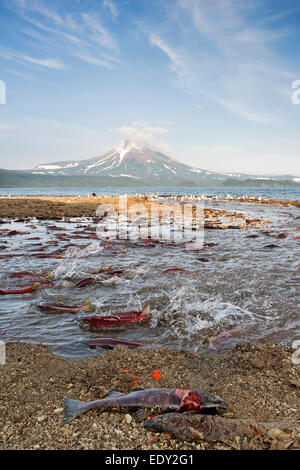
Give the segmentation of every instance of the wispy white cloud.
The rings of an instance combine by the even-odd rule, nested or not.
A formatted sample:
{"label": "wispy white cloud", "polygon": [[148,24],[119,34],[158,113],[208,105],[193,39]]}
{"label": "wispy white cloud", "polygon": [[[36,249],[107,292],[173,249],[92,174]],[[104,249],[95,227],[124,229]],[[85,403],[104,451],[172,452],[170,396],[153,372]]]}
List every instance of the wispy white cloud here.
{"label": "wispy white cloud", "polygon": [[29,77],[30,79],[30,75],[27,74],[19,71],[6,68],[1,69],[3,70],[10,74],[18,76],[22,78],[28,79]]}
{"label": "wispy white cloud", "polygon": [[98,57],[93,56],[86,53],[82,53],[78,51],[75,51],[71,54],[75,57],[91,65],[100,66],[104,67],[109,70],[111,70],[115,67],[111,64],[112,63]]}
{"label": "wispy white cloud", "polygon": [[51,40],[51,36],[58,36],[71,43],[72,44],[84,45],[88,46],[88,43],[86,41],[79,37],[69,33],[68,31],[48,26],[41,22],[37,20],[26,15],[23,15],[23,18],[34,26],[38,29],[42,31],[44,31],[51,34],[44,35],[44,40],[48,42]]}
{"label": "wispy white cloud", "polygon": [[32,11],[46,18],[59,25],[63,25],[64,21],[62,17],[55,11],[50,8],[43,3],[37,0],[14,0],[17,5],[22,9]]}
{"label": "wispy white cloud", "polygon": [[41,59],[29,56],[15,51],[0,47],[0,57],[9,60],[16,62],[22,62],[37,65],[45,68],[52,69],[58,69],[62,70],[66,68],[65,64],[58,59],[54,58]]}
{"label": "wispy white cloud", "polygon": [[58,69],[62,70],[66,68],[65,64],[64,64],[58,59],[38,59],[22,54],[20,54],[20,59],[37,65],[48,68],[53,69]]}
{"label": "wispy white cloud", "polygon": [[91,29],[92,33],[90,37],[93,41],[105,48],[118,52],[118,47],[116,42],[112,36],[106,28],[104,28],[99,19],[93,15],[86,13],[82,13],[82,17],[88,27]]}
{"label": "wispy white cloud", "polygon": [[[19,33],[35,40],[34,47],[47,50],[54,49],[55,53],[65,57],[70,56],[95,66],[102,67],[111,70],[123,64],[119,56],[119,50],[117,42],[110,31],[103,25],[98,15],[93,14],[89,12],[74,11],[64,15],[57,12],[54,8],[50,7],[42,0],[12,0],[11,7],[17,14],[21,15],[24,21],[30,24],[31,28],[22,28]],[[61,69],[63,61],[58,59],[55,61],[51,59],[36,65]],[[24,54],[20,52],[19,55],[23,55],[24,60],[28,62],[32,59],[31,54]]]}
{"label": "wispy white cloud", "polygon": [[188,84],[193,80],[193,74],[186,63],[183,55],[178,52],[173,48],[168,45],[165,41],[163,41],[159,35],[155,33],[151,33],[149,36],[149,40],[152,45],[157,47],[163,51],[167,55],[170,60],[170,67],[176,74],[180,80]]}
{"label": "wispy white cloud", "polygon": [[241,103],[237,103],[229,102],[223,99],[217,99],[216,102],[221,106],[227,110],[237,115],[255,123],[261,124],[268,123],[273,123],[279,120],[275,117],[266,115],[262,113],[250,110],[246,104],[246,106]]}
{"label": "wispy white cloud", "polygon": [[[246,2],[239,0],[176,0],[168,3],[168,22],[161,25],[164,41],[161,33],[152,33],[149,37],[151,44],[161,49],[168,57],[171,69],[180,79],[179,83],[188,87],[189,91],[208,99],[230,112],[257,124],[267,124],[275,121],[277,117],[264,110],[282,98],[282,90],[287,77],[295,75],[283,65],[275,52],[277,42],[288,36],[290,31],[281,27],[270,29],[252,20],[261,5],[256,2]],[[191,44],[198,44],[198,47],[191,47]],[[178,33],[173,36],[176,27]]]}
{"label": "wispy white cloud", "polygon": [[108,9],[110,12],[114,21],[115,21],[119,14],[119,11],[117,7],[113,1],[111,0],[103,0],[103,7]]}

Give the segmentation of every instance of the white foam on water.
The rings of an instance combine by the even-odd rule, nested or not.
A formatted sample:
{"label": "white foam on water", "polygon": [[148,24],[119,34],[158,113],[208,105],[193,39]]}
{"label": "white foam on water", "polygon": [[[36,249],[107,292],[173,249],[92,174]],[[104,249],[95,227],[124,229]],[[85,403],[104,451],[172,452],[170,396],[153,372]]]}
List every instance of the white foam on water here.
{"label": "white foam on water", "polygon": [[69,259],[74,258],[78,259],[87,257],[101,254],[104,250],[103,246],[100,245],[100,241],[96,240],[90,243],[87,247],[82,249],[78,249],[77,247],[71,247],[65,252],[64,257],[64,258]]}
{"label": "white foam on water", "polygon": [[[154,315],[151,321],[151,327],[155,327],[161,322],[168,323],[168,333],[178,338],[194,340],[198,337],[200,338],[205,334],[221,330],[248,326],[259,320],[258,315],[252,312],[248,311],[228,302],[224,302],[221,298],[205,298],[206,294],[197,290],[191,280],[187,280],[180,288],[174,287],[169,291],[165,293],[169,300],[168,304],[158,313]],[[261,320],[266,321],[264,316]]]}
{"label": "white foam on water", "polygon": [[126,280],[118,276],[114,276],[106,279],[104,279],[101,281],[104,286],[114,286],[120,284],[126,283]]}
{"label": "white foam on water", "polygon": [[62,260],[59,260],[59,262],[56,268],[52,271],[51,272],[51,279],[54,280],[59,280],[71,278],[78,277],[78,264],[76,260],[71,261],[71,260],[66,261]]}

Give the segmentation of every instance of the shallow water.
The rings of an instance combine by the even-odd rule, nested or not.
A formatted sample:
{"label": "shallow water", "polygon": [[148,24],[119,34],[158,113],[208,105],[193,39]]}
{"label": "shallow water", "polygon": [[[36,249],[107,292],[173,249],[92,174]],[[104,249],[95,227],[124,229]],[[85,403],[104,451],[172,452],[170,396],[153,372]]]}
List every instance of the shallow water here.
{"label": "shallow water", "polygon": [[87,188],[0,188],[0,196],[70,196],[78,196],[85,197],[95,193],[99,196],[103,195],[112,196],[117,196],[121,194],[134,195],[142,194],[165,195],[201,196],[216,197],[226,197],[231,196],[236,198],[245,196],[258,198],[258,197],[275,200],[299,200],[300,196],[300,187],[277,187],[273,188],[253,187],[246,188],[246,187],[221,188],[185,187],[180,188],[176,187],[156,187],[150,188],[140,187],[114,187],[110,188],[96,187],[91,187]]}
{"label": "shallow water", "polygon": [[[216,243],[214,247],[205,247],[197,251],[186,250],[182,244],[172,247],[166,247],[158,244],[154,247],[127,247],[127,253],[105,251],[98,240],[73,238],[93,233],[85,229],[92,224],[91,220],[73,219],[73,223],[33,220],[28,223],[17,223],[1,224],[0,229],[26,231],[29,235],[17,235],[10,237],[4,232],[0,238],[0,245],[5,246],[0,255],[8,253],[25,253],[23,257],[1,259],[0,289],[11,289],[31,285],[30,279],[11,279],[10,275],[16,271],[51,272],[51,279],[58,286],[42,288],[28,294],[0,296],[0,330],[4,330],[1,341],[24,341],[47,344],[55,352],[67,357],[80,358],[105,352],[103,348],[91,349],[84,344],[87,340],[101,336],[119,337],[131,341],[147,343],[154,347],[173,347],[202,352],[210,351],[204,338],[224,331],[235,330],[234,336],[225,342],[224,347],[231,348],[239,341],[291,343],[300,337],[299,312],[300,282],[299,247],[299,230],[300,212],[298,207],[286,207],[222,201],[209,201],[204,206],[240,212],[250,218],[266,219],[270,222],[265,230],[271,233],[265,235],[260,229],[238,230],[205,230],[205,243]],[[68,305],[84,303],[89,297],[96,308],[96,314],[103,315],[131,309],[141,310],[149,302],[151,306],[152,315],[149,323],[103,329],[95,331],[87,327],[82,320],[87,314],[83,310],[78,315],[43,312],[37,306],[42,301],[61,302]],[[125,270],[125,275],[118,277],[97,276],[104,282],[82,288],[74,288],[74,282],[89,276],[92,271],[111,266]],[[71,243],[90,246],[83,248],[69,247],[61,259],[39,259],[32,256],[46,246],[44,253],[48,253],[65,247]],[[192,274],[165,274],[164,269],[179,267],[195,272]],[[66,241],[59,240],[56,235],[65,233],[73,239]],[[49,228],[54,225],[68,230],[56,231]],[[275,238],[279,233],[287,232],[286,238]],[[46,241],[58,241],[60,245],[50,245]],[[256,233],[259,238],[247,238]],[[39,236],[40,240],[27,240]],[[266,245],[278,245],[267,249]],[[206,258],[206,263],[197,258]]]}

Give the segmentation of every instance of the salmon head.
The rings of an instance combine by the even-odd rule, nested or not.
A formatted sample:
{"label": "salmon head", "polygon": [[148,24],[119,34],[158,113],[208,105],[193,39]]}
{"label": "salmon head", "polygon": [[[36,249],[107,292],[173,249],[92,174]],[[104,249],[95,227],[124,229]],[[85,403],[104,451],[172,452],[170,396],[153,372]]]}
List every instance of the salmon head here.
{"label": "salmon head", "polygon": [[226,402],[217,396],[214,395],[208,392],[205,392],[198,389],[197,389],[192,392],[192,393],[198,396],[202,401],[204,405],[206,411],[210,411],[221,412],[226,411],[228,406]]}
{"label": "salmon head", "polygon": [[177,389],[176,392],[177,395],[180,399],[180,403],[179,410],[185,412],[183,411],[213,412],[221,412],[227,410],[227,405],[225,401],[216,396],[198,389],[192,390],[185,390]]}

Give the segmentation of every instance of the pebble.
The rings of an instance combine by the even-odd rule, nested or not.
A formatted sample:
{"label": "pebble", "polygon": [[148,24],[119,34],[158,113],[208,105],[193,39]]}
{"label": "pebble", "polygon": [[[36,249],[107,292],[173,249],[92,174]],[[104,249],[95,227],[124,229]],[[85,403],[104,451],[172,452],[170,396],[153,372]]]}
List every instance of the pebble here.
{"label": "pebble", "polygon": [[132,416],[130,414],[126,414],[125,417],[125,421],[127,424],[131,424],[132,420]]}
{"label": "pebble", "polygon": [[54,411],[54,413],[59,413],[64,411],[64,408],[60,407],[62,408],[56,408]]}
{"label": "pebble", "polygon": [[37,418],[38,423],[39,422],[42,422],[46,420],[47,418],[48,417],[44,415]]}
{"label": "pebble", "polygon": [[256,358],[251,358],[249,361],[252,366],[259,369],[263,369],[265,367],[265,363],[261,360]]}

